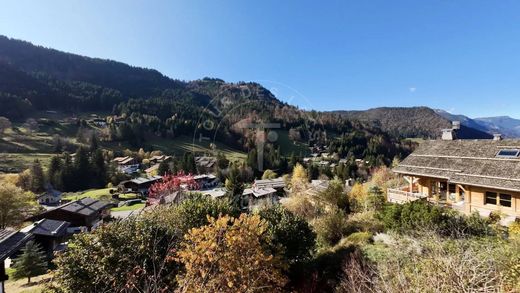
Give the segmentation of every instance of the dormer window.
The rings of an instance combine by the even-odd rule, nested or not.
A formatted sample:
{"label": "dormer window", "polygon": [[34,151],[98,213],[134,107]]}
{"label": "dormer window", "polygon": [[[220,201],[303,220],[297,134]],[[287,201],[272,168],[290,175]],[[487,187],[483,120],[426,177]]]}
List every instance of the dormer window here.
{"label": "dormer window", "polygon": [[518,149],[502,149],[497,153],[496,157],[499,158],[516,158],[519,156],[520,152],[520,150]]}

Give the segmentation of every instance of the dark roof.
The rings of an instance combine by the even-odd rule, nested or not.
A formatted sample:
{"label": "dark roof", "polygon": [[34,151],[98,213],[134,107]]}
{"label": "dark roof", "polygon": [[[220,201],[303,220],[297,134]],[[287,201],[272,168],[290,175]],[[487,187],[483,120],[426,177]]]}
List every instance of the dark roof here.
{"label": "dark roof", "polygon": [[67,230],[71,223],[65,221],[61,221],[49,219],[42,219],[22,229],[21,232],[28,233],[35,235],[50,236],[56,237],[60,237],[66,234]]}
{"label": "dark roof", "polygon": [[520,140],[504,140],[500,141],[486,140],[458,140],[450,141],[437,140],[422,142],[417,149],[398,166],[393,170],[397,173],[446,179],[453,183],[493,188],[501,190],[520,191],[520,157],[510,158],[497,158],[497,153],[503,149],[520,149]]}
{"label": "dark roof", "polygon": [[2,261],[19,250],[32,238],[32,234],[25,233],[7,229],[2,229],[4,230],[0,230],[0,261]]}
{"label": "dark roof", "polygon": [[41,216],[54,211],[59,210],[67,211],[68,212],[85,216],[89,216],[104,209],[108,208],[111,204],[108,202],[97,200],[87,197],[82,199],[70,202],[57,207],[53,209],[48,210],[37,216],[32,218],[42,218]]}

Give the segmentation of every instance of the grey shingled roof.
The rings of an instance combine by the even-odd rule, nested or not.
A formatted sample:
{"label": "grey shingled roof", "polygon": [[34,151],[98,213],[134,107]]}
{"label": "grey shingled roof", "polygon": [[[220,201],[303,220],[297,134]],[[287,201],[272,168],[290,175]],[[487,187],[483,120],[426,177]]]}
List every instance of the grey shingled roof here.
{"label": "grey shingled roof", "polygon": [[107,208],[111,205],[109,202],[97,200],[87,197],[82,199],[70,202],[57,207],[46,211],[37,216],[31,218],[37,218],[48,213],[60,209],[72,213],[88,216]]}
{"label": "grey shingled roof", "polygon": [[22,229],[21,232],[28,233],[35,235],[50,236],[59,237],[65,235],[70,224],[69,222],[49,219],[42,219]]}
{"label": "grey shingled roof", "polygon": [[32,238],[31,234],[21,232],[7,229],[2,229],[4,230],[0,230],[0,261],[4,260],[11,255],[19,250]]}
{"label": "grey shingled roof", "polygon": [[520,140],[504,140],[500,141],[486,140],[459,140],[449,141],[438,140],[423,142],[413,153],[394,169],[395,172],[403,174],[432,177],[445,179],[453,183],[472,185],[514,191],[520,191],[520,158],[497,158],[496,155],[502,149],[520,149]]}

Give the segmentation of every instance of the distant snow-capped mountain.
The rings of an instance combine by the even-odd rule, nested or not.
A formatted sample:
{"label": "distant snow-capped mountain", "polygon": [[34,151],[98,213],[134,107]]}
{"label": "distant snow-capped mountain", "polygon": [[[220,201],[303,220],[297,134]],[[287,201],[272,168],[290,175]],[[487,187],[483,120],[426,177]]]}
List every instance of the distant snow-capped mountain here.
{"label": "distant snow-capped mountain", "polygon": [[462,125],[469,127],[492,134],[499,133],[503,135],[508,138],[520,138],[520,120],[512,118],[508,116],[489,117],[479,118],[471,118],[467,116],[459,114],[453,114],[441,109],[437,109],[436,112],[443,117],[452,121],[460,121]]}

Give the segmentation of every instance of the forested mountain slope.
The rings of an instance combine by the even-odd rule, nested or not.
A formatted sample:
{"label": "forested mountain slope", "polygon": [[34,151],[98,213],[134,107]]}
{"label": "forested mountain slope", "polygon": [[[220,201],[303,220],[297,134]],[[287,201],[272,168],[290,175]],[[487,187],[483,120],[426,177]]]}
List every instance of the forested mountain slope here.
{"label": "forested mountain slope", "polygon": [[[440,137],[441,129],[450,128],[453,120],[447,118],[440,115],[434,110],[427,107],[384,107],[371,109],[364,111],[334,111],[337,113],[349,119],[355,119],[376,127],[380,127],[382,130],[399,137],[412,137],[435,138]],[[479,138],[483,139],[492,137],[491,135],[480,130],[462,125],[458,134],[459,138]]]}

